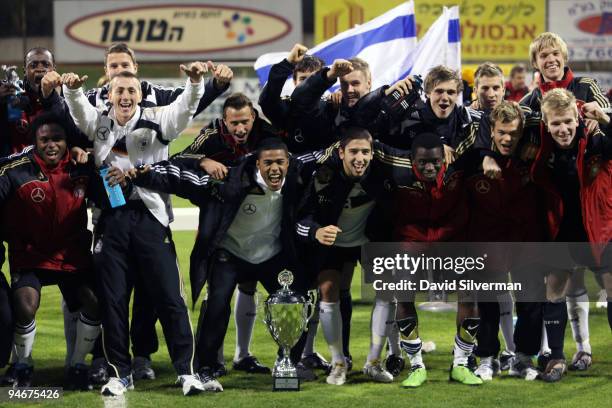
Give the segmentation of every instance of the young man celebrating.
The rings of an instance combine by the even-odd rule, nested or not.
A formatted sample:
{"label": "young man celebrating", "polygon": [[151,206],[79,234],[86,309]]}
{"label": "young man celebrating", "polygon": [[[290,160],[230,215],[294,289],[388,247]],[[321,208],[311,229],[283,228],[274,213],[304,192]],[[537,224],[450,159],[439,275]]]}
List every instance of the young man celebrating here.
{"label": "young man celebrating", "polygon": [[[148,273],[140,276],[148,296],[156,298],[158,312],[167,340],[169,352],[185,396],[213,388],[201,383],[193,369],[194,341],[188,312],[182,293],[182,285],[176,261],[176,255],[169,228],[172,215],[169,197],[143,188],[136,188],[127,198],[127,205],[102,212],[96,231],[97,237],[94,247],[94,261],[103,319],[103,344],[112,375],[101,391],[103,395],[121,395],[133,387],[129,350],[128,307],[135,274]],[[202,77],[206,70],[200,63],[188,66],[180,65],[181,70],[189,76],[184,92],[169,106],[158,108],[141,108],[142,96],[140,82],[132,72],[123,72],[114,76],[109,83],[110,111],[95,109],[89,102],[80,88],[86,78],[72,73],[62,75],[65,98],[75,124],[94,144],[94,156],[97,165],[112,164],[123,170],[139,165],[159,161],[168,158],[168,143],[177,138],[189,123],[204,92]],[[132,258],[139,264],[137,271],[130,267]]]}
{"label": "young man celebrating", "polygon": [[286,134],[285,140],[291,153],[301,153],[316,150],[326,146],[318,140],[319,136],[316,131],[316,124],[308,121],[299,121],[291,106],[291,97],[282,98],[281,93],[288,77],[292,75],[294,87],[298,86],[324,66],[324,62],[316,56],[305,55],[308,49],[300,44],[295,44],[286,59],[272,66],[269,73],[268,80],[261,92],[259,101],[263,114],[270,120],[273,125]]}
{"label": "young man celebrating", "polygon": [[[161,162],[144,171],[132,171],[137,177],[135,183],[140,186],[178,195],[189,199],[200,207],[199,231],[191,256],[191,279],[194,303],[208,280],[208,299],[198,337],[198,353],[201,379],[216,384],[216,390],[222,391],[222,387],[212,376],[212,368],[217,360],[217,351],[223,342],[229,321],[231,297],[238,282],[260,281],[270,294],[279,288],[277,274],[287,267],[294,272],[293,290],[306,295],[310,283],[298,262],[294,235],[295,209],[302,196],[303,184],[300,172],[300,163],[290,158],[286,145],[278,139],[265,139],[255,154],[247,158],[239,165],[231,168],[222,183],[216,182],[199,168],[199,160],[176,156],[169,162]],[[303,346],[303,341],[292,348],[291,357],[294,364],[299,362]]]}
{"label": "young man celebrating", "polygon": [[[599,130],[588,131],[580,119],[575,96],[566,89],[552,89],[542,99],[542,111],[545,127],[541,136],[541,146],[534,168],[534,179],[546,187],[553,197],[548,208],[551,233],[557,242],[584,243],[576,246],[570,245],[568,249],[574,265],[586,265],[597,273],[602,273],[603,281],[608,294],[608,318],[612,328],[610,305],[612,290],[612,279],[610,275],[610,240],[612,236],[610,209],[612,205],[610,190],[612,177],[612,144],[610,140],[610,117],[597,105],[583,105],[582,110],[585,117],[597,121],[606,133]],[[560,381],[568,367],[563,353],[564,333],[568,318],[565,302],[566,285],[571,274],[565,269],[552,271],[547,278],[547,301],[544,306],[544,322],[551,352],[541,378],[549,382]],[[590,359],[590,350],[579,349],[574,360]]]}
{"label": "young man celebrating", "polygon": [[36,329],[35,315],[40,304],[41,286],[57,284],[70,310],[74,312],[82,307],[77,324],[76,341],[69,365],[67,384],[70,389],[91,390],[84,358],[91,350],[100,330],[98,302],[92,290],[93,274],[90,249],[91,233],[87,230],[86,197],[90,196],[98,179],[92,162],[84,165],[73,165],[67,152],[66,134],[60,118],[49,114],[41,114],[32,124],[32,132],[35,137],[35,146],[33,150],[8,160],[0,170],[0,200],[4,206],[2,214],[5,236],[8,246],[12,285],[12,302],[15,323],[14,340],[16,358],[14,387],[31,387],[33,366],[31,357]]}

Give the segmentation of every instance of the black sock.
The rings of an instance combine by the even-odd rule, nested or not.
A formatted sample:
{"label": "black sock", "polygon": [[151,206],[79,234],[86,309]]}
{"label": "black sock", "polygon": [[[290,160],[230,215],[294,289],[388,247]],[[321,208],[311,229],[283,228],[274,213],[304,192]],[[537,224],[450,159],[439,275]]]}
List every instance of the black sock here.
{"label": "black sock", "polygon": [[565,330],[568,318],[567,313],[567,307],[564,299],[554,302],[546,302],[544,305],[543,317],[548,339],[548,344],[551,350],[551,359],[565,359],[563,351]]}
{"label": "black sock", "polygon": [[340,290],[340,311],[342,319],[342,339],[343,353],[346,357],[350,355],[349,349],[350,333],[350,329],[352,314],[352,299],[350,290]]}

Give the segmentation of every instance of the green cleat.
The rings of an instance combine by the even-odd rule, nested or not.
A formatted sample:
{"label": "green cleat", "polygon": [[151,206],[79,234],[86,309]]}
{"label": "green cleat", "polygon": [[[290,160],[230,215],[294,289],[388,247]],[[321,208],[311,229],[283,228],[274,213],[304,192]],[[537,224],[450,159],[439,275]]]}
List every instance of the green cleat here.
{"label": "green cleat", "polygon": [[469,368],[465,366],[458,365],[452,367],[450,373],[449,377],[451,381],[456,381],[466,385],[483,385],[483,380],[473,373]]}
{"label": "green cleat", "polygon": [[425,367],[419,366],[413,366],[410,373],[408,376],[400,385],[404,388],[415,388],[420,386],[426,381],[427,377],[427,372]]}

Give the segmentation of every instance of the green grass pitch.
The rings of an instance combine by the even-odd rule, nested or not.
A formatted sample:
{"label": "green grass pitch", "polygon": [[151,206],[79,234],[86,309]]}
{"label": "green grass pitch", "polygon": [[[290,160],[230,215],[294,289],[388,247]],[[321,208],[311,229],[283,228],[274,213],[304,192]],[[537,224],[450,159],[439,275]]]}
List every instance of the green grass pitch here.
{"label": "green grass pitch", "polygon": [[[303,383],[300,393],[280,393],[271,391],[271,377],[267,375],[230,374],[220,380],[226,390],[222,393],[183,397],[180,389],[171,386],[176,378],[171,366],[159,324],[160,350],[152,356],[158,380],[135,383],[136,389],[126,395],[126,407],[280,407],[286,406],[299,407],[363,407],[376,406],[383,407],[404,406],[427,407],[517,407],[521,406],[572,407],[598,407],[609,406],[612,393],[612,359],[611,336],[604,311],[592,309],[590,321],[594,365],[587,373],[571,373],[560,383],[527,382],[502,376],[480,387],[470,387],[448,382],[448,376],[454,333],[454,313],[432,313],[420,312],[421,334],[424,341],[433,340],[438,347],[436,351],[423,357],[429,374],[428,382],[416,390],[403,390],[398,383],[408,374],[405,370],[392,384],[371,383],[360,371],[368,352],[371,305],[361,300],[359,274],[355,274],[353,293],[355,304],[352,322],[351,351],[354,358],[354,368],[345,386],[328,386],[322,374],[316,382]],[[35,386],[62,386],[65,345],[59,293],[56,287],[47,287],[43,289],[41,307],[37,316],[37,334],[33,355],[35,362]],[[251,351],[270,367],[275,359],[276,347],[261,320],[263,315],[259,309]],[[98,391],[88,392],[66,392],[60,402],[39,404],[66,407],[103,407],[104,402]],[[182,271],[188,269],[188,255],[194,239],[194,232],[187,231],[174,233]],[[233,318],[225,342],[226,361],[231,368],[235,338]],[[566,354],[570,358],[576,349],[568,327],[566,339]],[[329,355],[320,329],[316,345],[318,352]],[[191,320],[195,326],[199,310],[191,312]],[[260,305],[266,293],[260,292]]]}

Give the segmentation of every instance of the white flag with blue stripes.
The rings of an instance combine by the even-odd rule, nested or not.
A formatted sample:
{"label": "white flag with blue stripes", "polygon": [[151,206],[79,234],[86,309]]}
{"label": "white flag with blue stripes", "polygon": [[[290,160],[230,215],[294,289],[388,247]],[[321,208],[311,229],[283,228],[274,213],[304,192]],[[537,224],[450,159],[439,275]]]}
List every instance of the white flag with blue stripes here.
{"label": "white flag with blue stripes", "polygon": [[[343,32],[309,50],[308,54],[317,56],[324,60],[327,65],[331,65],[335,59],[346,59],[357,57],[364,59],[370,66],[372,77],[372,89],[376,89],[382,85],[392,83],[401,78],[403,74],[409,70],[409,58],[417,43],[414,10],[414,4],[412,0],[396,7],[376,18],[356,27]],[[267,53],[258,58],[254,65],[261,84],[266,84],[270,67],[288,56],[288,52]]]}
{"label": "white flag with blue stripes", "polygon": [[450,8],[444,7],[441,15],[428,30],[426,34],[422,37],[413,53],[407,59],[407,66],[410,68],[404,72],[399,78],[409,75],[422,75],[423,79],[432,67],[439,65],[444,65],[456,71],[461,72],[461,52],[459,10],[459,6],[454,6]]}

